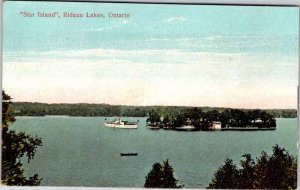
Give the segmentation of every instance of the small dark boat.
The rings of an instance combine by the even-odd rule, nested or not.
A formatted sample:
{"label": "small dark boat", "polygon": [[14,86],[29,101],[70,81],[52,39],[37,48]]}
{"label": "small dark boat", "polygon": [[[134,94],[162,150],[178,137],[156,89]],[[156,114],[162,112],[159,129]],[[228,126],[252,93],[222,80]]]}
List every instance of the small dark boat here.
{"label": "small dark boat", "polygon": [[139,154],[137,153],[120,153],[120,156],[137,156]]}

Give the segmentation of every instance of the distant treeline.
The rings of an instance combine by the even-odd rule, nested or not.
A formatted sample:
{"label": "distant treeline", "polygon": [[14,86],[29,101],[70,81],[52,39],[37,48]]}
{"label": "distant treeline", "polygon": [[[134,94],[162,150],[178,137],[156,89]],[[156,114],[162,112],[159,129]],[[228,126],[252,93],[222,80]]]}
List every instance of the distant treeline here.
{"label": "distant treeline", "polygon": [[[52,104],[40,103],[18,102],[14,102],[13,104],[14,116],[34,116],[57,115],[80,116],[104,116],[108,117],[112,116],[133,117],[149,117],[151,113],[157,113],[165,116],[174,117],[179,114],[183,113],[191,109],[193,107],[177,106],[129,106],[119,105],[97,104],[86,104],[82,103],[78,104]],[[266,110],[262,110],[276,118],[297,118],[297,110],[293,109],[268,109]],[[197,107],[203,112],[214,111],[223,112],[226,110],[232,110],[228,108],[204,107]],[[248,109],[238,109],[244,111],[248,111]]]}

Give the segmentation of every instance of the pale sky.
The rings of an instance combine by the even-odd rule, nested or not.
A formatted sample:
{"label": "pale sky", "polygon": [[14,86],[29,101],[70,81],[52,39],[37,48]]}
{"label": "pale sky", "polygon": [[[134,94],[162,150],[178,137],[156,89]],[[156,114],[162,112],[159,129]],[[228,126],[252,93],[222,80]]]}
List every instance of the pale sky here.
{"label": "pale sky", "polygon": [[[3,89],[17,101],[55,103],[100,103],[130,105],[154,105],[205,106],[243,108],[297,108],[298,60],[298,9],[293,7],[251,7],[168,5],[134,4],[115,4],[44,2],[4,2]],[[107,13],[112,12],[129,13],[131,17],[126,19],[50,18],[24,18],[19,11],[38,12],[72,12],[76,13],[95,12]]]}

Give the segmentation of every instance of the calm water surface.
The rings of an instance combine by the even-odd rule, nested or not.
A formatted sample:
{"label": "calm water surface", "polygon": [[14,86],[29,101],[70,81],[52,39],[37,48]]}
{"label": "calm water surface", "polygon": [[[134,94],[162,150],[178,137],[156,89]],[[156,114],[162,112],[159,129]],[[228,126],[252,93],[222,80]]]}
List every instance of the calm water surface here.
{"label": "calm water surface", "polygon": [[[123,187],[143,187],[147,173],[151,170],[153,163],[168,159],[175,170],[174,176],[179,180],[179,184],[184,184],[186,188],[203,188],[207,186],[212,178],[214,173],[224,162],[225,158],[232,158],[237,164],[244,153],[250,153],[255,157],[260,155],[261,151],[272,152],[272,146],[277,144],[289,151],[293,155],[297,155],[297,119],[277,119],[277,131],[244,131],[184,132],[160,130],[155,131],[147,129],[145,125],[146,118],[124,118],[130,121],[139,121],[139,129],[116,129],[104,127],[105,117],[59,117],[51,116],[49,117],[17,117],[17,121],[12,125],[11,129],[25,132],[32,135],[37,135],[42,138],[43,146],[38,148],[35,158],[28,164],[24,161],[25,172],[29,175],[37,173],[43,178],[42,186],[82,186]],[[139,152],[137,157],[121,157],[120,152]],[[108,117],[109,121],[114,119]]]}

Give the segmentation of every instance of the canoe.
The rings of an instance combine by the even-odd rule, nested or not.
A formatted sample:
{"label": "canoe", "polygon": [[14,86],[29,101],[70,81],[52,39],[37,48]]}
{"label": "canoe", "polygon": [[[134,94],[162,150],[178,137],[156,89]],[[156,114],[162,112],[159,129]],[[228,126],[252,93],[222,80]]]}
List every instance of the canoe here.
{"label": "canoe", "polygon": [[120,153],[120,156],[137,156],[139,154],[137,153]]}

